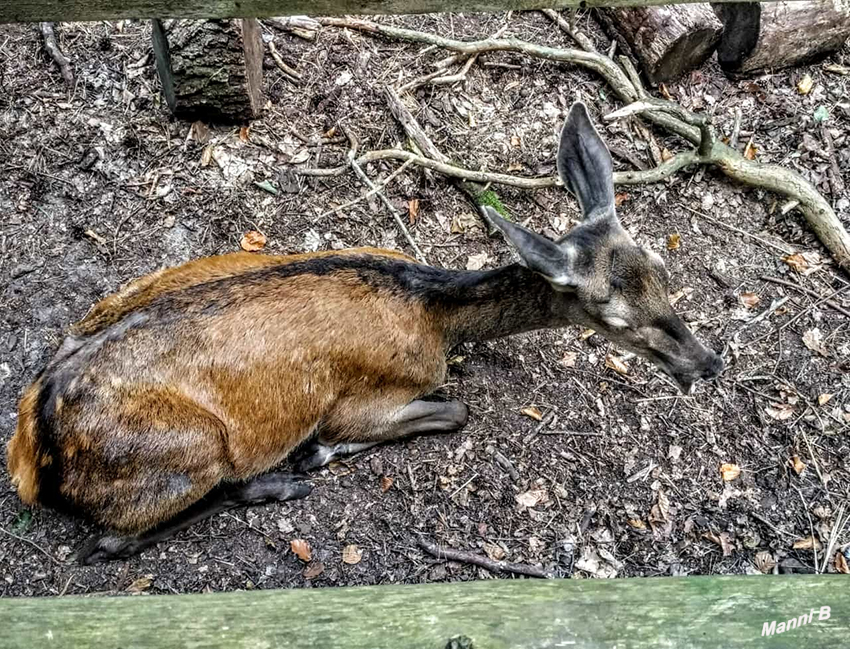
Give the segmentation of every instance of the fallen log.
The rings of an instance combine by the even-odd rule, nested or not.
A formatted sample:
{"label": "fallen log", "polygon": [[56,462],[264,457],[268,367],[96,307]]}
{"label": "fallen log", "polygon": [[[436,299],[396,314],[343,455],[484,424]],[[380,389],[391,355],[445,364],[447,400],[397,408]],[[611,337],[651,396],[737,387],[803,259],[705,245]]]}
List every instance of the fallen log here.
{"label": "fallen log", "polygon": [[744,3],[733,5],[713,4],[713,8],[723,23],[724,29],[718,48],[718,60],[722,69],[730,76],[745,76],[769,69],[778,69],[812,62],[839,50],[850,36],[850,3],[833,0],[796,0],[771,3]]}
{"label": "fallen log", "polygon": [[597,15],[610,37],[616,39],[622,50],[632,53],[640,63],[649,80],[654,84],[673,79],[700,65],[710,57],[720,39],[723,26],[708,3],[655,7],[617,8],[599,9]]}
{"label": "fallen log", "polygon": [[162,83],[164,96],[172,113],[178,118],[192,120],[198,119],[210,122],[243,122],[257,116],[261,108],[262,92],[262,65],[263,49],[259,25],[255,19],[239,20],[153,20],[153,40],[157,69]]}

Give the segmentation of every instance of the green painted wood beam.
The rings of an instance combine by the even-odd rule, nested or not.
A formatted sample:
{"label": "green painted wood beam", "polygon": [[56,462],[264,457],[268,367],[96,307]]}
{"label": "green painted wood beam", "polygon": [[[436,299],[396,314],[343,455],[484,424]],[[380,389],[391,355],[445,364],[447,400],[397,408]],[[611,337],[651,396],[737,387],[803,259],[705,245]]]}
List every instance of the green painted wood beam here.
{"label": "green painted wood beam", "polygon": [[[86,21],[137,18],[201,18],[263,17],[293,15],[406,14],[442,12],[493,12],[547,8],[614,6],[644,6],[695,2],[699,0],[452,0],[448,2],[444,0],[0,0],[0,23],[47,21]],[[714,0],[720,2],[742,2],[745,0]]]}
{"label": "green painted wood beam", "polygon": [[[75,597],[0,600],[0,648],[8,649],[74,648],[193,649],[442,649],[451,648],[498,649],[516,648],[619,649],[838,649],[850,645],[850,579],[840,575],[790,575],[782,576],[656,578],[603,580],[493,580],[468,583],[259,591],[217,594],[79,598]],[[796,626],[801,616],[813,612],[812,621]],[[772,635],[764,636],[764,625],[775,622]],[[795,628],[776,632],[793,618]]]}

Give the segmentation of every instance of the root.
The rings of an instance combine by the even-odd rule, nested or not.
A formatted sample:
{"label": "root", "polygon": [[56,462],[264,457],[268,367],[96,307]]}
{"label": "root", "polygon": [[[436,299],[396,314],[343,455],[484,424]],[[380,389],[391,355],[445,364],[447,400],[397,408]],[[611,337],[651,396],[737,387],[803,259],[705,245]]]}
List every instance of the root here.
{"label": "root", "polygon": [[[629,114],[641,114],[649,121],[690,142],[697,149],[677,154],[674,158],[652,170],[615,174],[615,183],[625,184],[658,181],[691,164],[715,165],[728,177],[744,184],[773,192],[798,202],[798,208],[815,234],[841,267],[850,271],[850,237],[825,198],[797,172],[774,165],[768,165],[749,160],[717,139],[709,121],[704,117],[692,113],[673,102],[657,100],[648,96],[631,62],[626,57],[619,57],[620,64],[604,54],[595,51],[546,47],[515,39],[492,38],[466,42],[414,30],[398,28],[354,18],[320,18],[322,26],[347,28],[381,36],[440,47],[465,56],[495,51],[512,51],[540,59],[574,64],[599,74],[627,107]],[[478,182],[498,182],[528,189],[537,189],[558,184],[554,179],[527,179],[504,175],[470,171],[402,151],[391,150],[370,153],[360,158],[408,160],[442,173]],[[585,39],[575,37],[582,47],[590,45]]]}
{"label": "root", "polygon": [[58,66],[63,79],[68,87],[74,87],[74,76],[71,69],[69,60],[63,54],[57,43],[53,22],[40,22],[39,28],[43,38],[45,48]]}

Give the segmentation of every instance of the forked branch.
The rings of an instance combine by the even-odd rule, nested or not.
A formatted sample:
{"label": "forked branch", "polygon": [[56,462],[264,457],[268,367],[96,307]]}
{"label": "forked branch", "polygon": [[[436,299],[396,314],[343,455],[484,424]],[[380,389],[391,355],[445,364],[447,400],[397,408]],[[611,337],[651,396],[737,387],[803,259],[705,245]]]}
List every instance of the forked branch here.
{"label": "forked branch", "polygon": [[[768,165],[749,160],[717,139],[709,122],[702,116],[696,115],[672,102],[665,102],[648,96],[630,62],[621,60],[623,67],[604,54],[594,51],[547,47],[512,38],[504,39],[493,38],[466,42],[414,30],[398,28],[354,18],[322,18],[318,21],[324,26],[347,28],[385,37],[436,46],[467,56],[494,51],[510,51],[549,61],[571,63],[593,71],[602,76],[622,102],[633,106],[628,110],[641,114],[649,121],[685,139],[697,148],[680,154],[657,168],[646,172],[630,172],[615,175],[615,183],[655,182],[691,164],[705,164],[715,166],[732,179],[751,186],[766,189],[799,202],[798,207],[812,230],[841,266],[850,270],[850,236],[824,197],[797,172],[774,165]],[[414,162],[443,173],[481,182],[497,182],[532,189],[556,185],[554,178],[522,179],[502,174],[490,174],[466,170],[402,151],[390,150],[368,153],[360,158],[382,159],[391,158],[407,160],[414,156]],[[581,39],[577,39],[580,45],[588,45]]]}

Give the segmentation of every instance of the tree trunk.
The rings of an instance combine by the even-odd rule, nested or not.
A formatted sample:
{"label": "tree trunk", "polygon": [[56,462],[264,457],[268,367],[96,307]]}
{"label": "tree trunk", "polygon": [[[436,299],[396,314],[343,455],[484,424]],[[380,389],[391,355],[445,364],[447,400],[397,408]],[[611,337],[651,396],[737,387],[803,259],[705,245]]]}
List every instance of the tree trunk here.
{"label": "tree trunk", "polygon": [[777,69],[810,62],[839,50],[850,35],[850,4],[842,0],[800,0],[788,2],[764,3],[746,3],[731,5],[714,4],[714,9],[724,24],[724,30],[718,49],[718,60],[723,70],[731,76],[742,76],[769,69]]}
{"label": "tree trunk", "polygon": [[633,54],[640,62],[646,75],[653,84],[672,79],[702,64],[713,52],[721,36],[722,25],[708,3],[674,5],[663,7],[621,8],[599,9],[598,14],[610,37],[617,39],[621,48]]}
{"label": "tree trunk", "polygon": [[263,49],[259,26],[255,19],[239,20],[179,20],[153,21],[153,39],[157,67],[166,100],[173,114],[180,119],[199,119],[210,122],[244,122],[258,115],[261,108],[262,94],[262,67]]}

